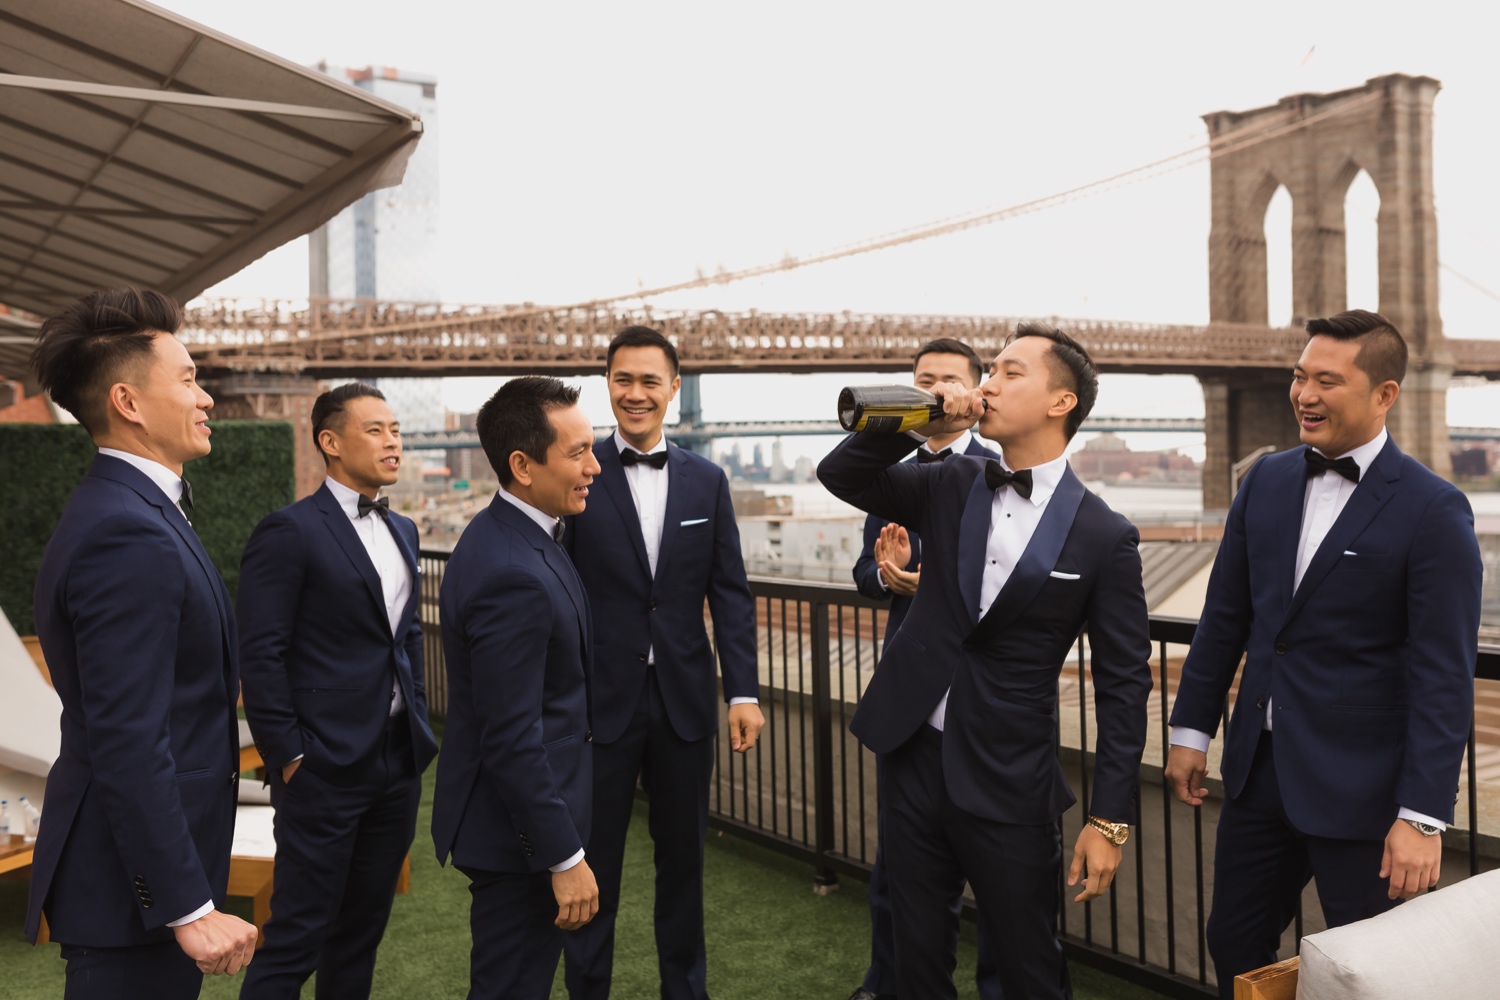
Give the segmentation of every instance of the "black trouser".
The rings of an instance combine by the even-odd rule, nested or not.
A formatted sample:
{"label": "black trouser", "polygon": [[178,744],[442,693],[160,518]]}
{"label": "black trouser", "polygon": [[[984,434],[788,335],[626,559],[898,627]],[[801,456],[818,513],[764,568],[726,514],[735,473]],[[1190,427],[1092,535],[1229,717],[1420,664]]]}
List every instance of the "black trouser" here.
{"label": "black trouser", "polygon": [[533,873],[499,873],[458,866],[471,881],[471,929],[470,990],[467,1000],[549,1000],[565,933],[554,924],[559,910],[549,870]]}
{"label": "black trouser", "polygon": [[154,945],[117,948],[99,948],[62,944],[59,952],[66,963],[64,1000],[193,1000],[199,996],[204,975],[174,940]]}
{"label": "black trouser", "polygon": [[1247,782],[1238,797],[1224,801],[1218,827],[1212,907],[1205,932],[1223,1000],[1233,1000],[1233,977],[1275,962],[1281,937],[1294,918],[1304,887],[1314,877],[1327,926],[1335,927],[1383,913],[1398,903],[1387,897],[1389,881],[1379,877],[1384,848],[1384,840],[1342,840],[1305,836],[1293,827],[1285,814],[1276,774],[1271,732],[1261,734]]}
{"label": "black trouser", "polygon": [[592,827],[586,855],[600,889],[600,909],[593,922],[565,937],[566,979],[572,1000],[602,1000],[609,995],[625,842],[631,818],[638,776],[647,793],[648,823],[655,854],[655,890],[654,923],[662,997],[671,1000],[703,1000],[707,997],[703,891],[703,864],[707,825],[709,785],[714,763],[714,736],[692,742],[679,739],[666,716],[654,668],[650,668],[634,717],[618,741],[593,744],[594,793]]}
{"label": "black trouser", "polygon": [[885,758],[885,787],[888,797],[883,831],[892,902],[898,995],[904,999],[953,1000],[957,995],[953,980],[963,887],[967,880],[985,917],[990,946],[1006,1000],[1047,1000],[1072,996],[1065,958],[1056,936],[1061,850],[1058,824],[1014,825],[979,818],[955,805],[948,796],[942,766],[942,733],[924,724],[908,742]]}
{"label": "black trouser", "polygon": [[403,712],[389,720],[378,761],[362,782],[351,787],[333,785],[302,765],[286,784],[277,773],[270,776],[277,848],[270,919],[264,927],[265,938],[247,971],[240,998],[298,998],[306,979],[316,971],[316,994],[319,1000],[344,1000],[369,996],[377,950],[390,915],[401,866],[413,841],[421,784],[415,768],[408,716]]}

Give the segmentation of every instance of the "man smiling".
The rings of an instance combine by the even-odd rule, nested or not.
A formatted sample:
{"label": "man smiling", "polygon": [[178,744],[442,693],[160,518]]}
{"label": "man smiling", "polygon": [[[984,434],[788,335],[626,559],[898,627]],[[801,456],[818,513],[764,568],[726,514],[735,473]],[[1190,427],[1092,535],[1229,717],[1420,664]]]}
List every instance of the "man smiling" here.
{"label": "man smiling", "polygon": [[1292,373],[1290,398],[1305,446],[1264,458],[1248,473],[1231,509],[1171,718],[1171,748],[1166,775],[1180,801],[1199,807],[1206,796],[1207,751],[1243,656],[1244,666],[1222,760],[1225,797],[1218,828],[1213,903],[1206,934],[1223,999],[1232,1000],[1235,976],[1272,962],[1307,882],[1315,877],[1325,919],[1333,927],[1375,915],[1436,884],[1440,873],[1442,828],[1453,819],[1459,771],[1471,723],[1482,570],[1470,506],[1462,493],[1401,452],[1384,427],[1407,367],[1407,345],[1389,321],[1374,312],[1355,310],[1307,323],[1308,342]]}
{"label": "man smiling", "polygon": [[703,625],[705,600],[712,615],[731,749],[742,753],[752,749],[764,722],[758,703],[754,604],[747,582],[726,475],[710,461],[669,443],[662,434],[666,409],[680,387],[677,349],[658,332],[643,326],[623,329],[609,345],[606,378],[618,430],[593,448],[600,470],[595,484],[599,494],[586,513],[572,519],[566,538],[592,605],[597,638],[594,661],[594,826],[588,849],[600,882],[600,917],[566,942],[567,982],[573,1000],[601,1000],[609,994],[624,848],[638,779],[648,795],[649,827],[655,847],[655,929],[662,998],[700,1000],[707,997],[703,892],[702,883],[710,781],[720,712],[714,652]]}

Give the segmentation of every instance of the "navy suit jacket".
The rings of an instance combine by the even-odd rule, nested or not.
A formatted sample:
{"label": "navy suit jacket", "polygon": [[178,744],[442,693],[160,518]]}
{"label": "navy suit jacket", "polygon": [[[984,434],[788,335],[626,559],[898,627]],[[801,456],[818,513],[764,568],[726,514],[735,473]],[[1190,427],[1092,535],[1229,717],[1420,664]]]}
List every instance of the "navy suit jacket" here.
{"label": "navy suit jacket", "polygon": [[[878,563],[874,556],[874,546],[882,529],[891,522],[870,514],[865,521],[863,547],[854,567],[853,574],[857,589],[862,594],[876,600],[890,600],[885,637],[886,643],[897,633],[914,599],[910,596],[895,594],[880,584]],[[920,535],[914,528],[908,527],[911,557],[904,569],[911,572],[921,564],[921,548]],[[963,454],[986,459],[1000,459],[1001,455],[981,444],[979,438],[971,435],[970,442]],[[914,454],[907,462],[918,464]]]}
{"label": "navy suit jacket", "polygon": [[964,455],[921,466],[898,461],[917,444],[907,435],[851,434],[819,465],[819,480],[834,494],[862,510],[920,530],[923,540],[923,578],[905,622],[887,646],[849,728],[875,753],[893,752],[915,734],[951,687],[941,749],[948,793],[959,807],[984,819],[1015,824],[1051,823],[1076,801],[1060,768],[1055,746],[1060,672],[1081,630],[1087,627],[1095,695],[1096,762],[1089,813],[1111,821],[1134,822],[1138,771],[1146,737],[1150,642],[1136,529],[1066,471],[1021,559],[982,620],[977,614],[994,493],[984,482],[985,461]]}
{"label": "navy suit jacket", "polygon": [[417,529],[410,519],[391,511],[388,524],[411,574],[411,593],[393,637],[379,575],[349,518],[325,484],[310,496],[265,517],[252,534],[243,555],[237,599],[245,713],[260,753],[267,766],[279,769],[302,754],[302,765],[333,784],[356,784],[378,765],[389,713],[393,681],[399,681],[410,725],[416,770],[422,772],[438,750],[428,723],[423,664]]}
{"label": "navy suit jacket", "polygon": [[634,714],[645,681],[648,651],[652,651],[666,714],[677,735],[688,742],[703,739],[715,733],[719,720],[714,646],[710,646],[702,615],[705,597],[712,615],[724,697],[758,697],[755,607],[746,576],[727,478],[719,467],[697,454],[668,443],[666,509],[655,575],[651,575],[642,528],[613,436],[596,443],[593,451],[601,469],[593,484],[587,511],[571,519],[564,538],[588,593],[595,628],[593,725],[596,739],[606,743],[619,739]]}
{"label": "navy suit jacket", "polygon": [[174,940],[166,923],[186,916],[209,900],[224,905],[235,816],[239,742],[235,708],[239,683],[234,619],[223,581],[185,517],[152,480],[125,461],[101,454],[75,489],[44,552],[35,592],[35,615],[40,641],[62,706],[60,754],[47,779],[45,809],[35,850],[26,933],[34,942],[44,908],[53,938],[64,943],[97,947],[131,947]]}
{"label": "navy suit jacket", "polygon": [[587,597],[565,551],[527,515],[499,496],[467,526],[448,562],[441,587],[440,608],[448,682],[449,708],[437,774],[432,829],[438,861],[491,872],[542,872],[581,851],[590,833],[592,798],[592,736],[589,724],[591,623]]}
{"label": "navy suit jacket", "polygon": [[1461,492],[1403,453],[1390,439],[1362,478],[1292,592],[1306,489],[1304,447],[1268,456],[1254,466],[1233,502],[1170,722],[1214,734],[1243,654],[1247,654],[1234,717],[1229,724],[1222,765],[1226,794],[1233,798],[1242,792],[1262,729],[1267,699],[1273,699],[1276,770],[1287,817],[1303,834],[1342,839],[1384,839],[1402,807],[1451,822],[1471,722],[1482,569],[1470,506]]}

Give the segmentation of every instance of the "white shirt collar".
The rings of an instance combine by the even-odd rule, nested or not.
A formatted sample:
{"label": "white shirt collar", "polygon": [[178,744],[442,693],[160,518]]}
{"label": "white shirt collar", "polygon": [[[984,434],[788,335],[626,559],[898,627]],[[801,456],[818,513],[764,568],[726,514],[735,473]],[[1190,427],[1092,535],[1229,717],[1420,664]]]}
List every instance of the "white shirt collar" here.
{"label": "white shirt collar", "polygon": [[1351,457],[1359,467],[1362,478],[1384,447],[1389,437],[1387,429],[1383,427],[1379,433],[1369,442],[1334,458]]}
{"label": "white shirt collar", "polygon": [[[624,440],[617,428],[613,435],[614,442],[618,452],[622,454],[626,450],[639,451],[635,447]],[[663,433],[659,438],[657,444],[642,454],[652,454],[666,450],[667,446],[665,435]]]}
{"label": "white shirt collar", "polygon": [[349,518],[353,521],[359,521],[359,500],[362,494],[330,477],[325,477],[325,485]]}
{"label": "white shirt collar", "polygon": [[[1055,460],[1031,468],[1033,486],[1029,500],[1033,505],[1038,507],[1044,504],[1056,490],[1067,467],[1066,456],[1060,456]],[[999,463],[1008,471],[1013,471],[1002,458]]]}
{"label": "white shirt collar", "polygon": [[99,448],[98,453],[124,461],[143,473],[155,483],[172,503],[176,504],[180,501],[183,491],[183,477],[154,460],[112,448]]}
{"label": "white shirt collar", "polygon": [[[946,446],[944,450],[948,450],[955,455],[963,455],[967,453],[974,440],[972,431],[965,431],[962,435],[950,444]],[[935,453],[929,440],[924,442],[919,449],[931,453]]]}
{"label": "white shirt collar", "polygon": [[496,494],[524,513],[540,528],[550,537],[554,537],[554,529],[560,519],[547,514],[502,487]]}

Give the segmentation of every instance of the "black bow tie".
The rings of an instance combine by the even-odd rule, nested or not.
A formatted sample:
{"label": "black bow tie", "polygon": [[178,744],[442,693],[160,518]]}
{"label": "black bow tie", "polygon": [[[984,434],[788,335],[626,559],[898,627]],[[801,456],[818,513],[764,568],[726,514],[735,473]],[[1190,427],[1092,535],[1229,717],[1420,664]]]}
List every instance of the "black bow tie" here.
{"label": "black bow tie", "polygon": [[666,450],[650,453],[643,453],[630,449],[626,449],[621,452],[620,458],[622,465],[627,467],[639,464],[647,464],[658,470],[664,469],[668,459]]}
{"label": "black bow tie", "polygon": [[389,515],[389,500],[385,497],[373,500],[362,494],[358,497],[358,517],[363,518],[373,511],[380,516],[388,521]]}
{"label": "black bow tie", "polygon": [[192,489],[191,484],[185,478],[181,480],[182,484],[182,492],[178,502],[178,505],[185,515],[193,509],[194,505]]}
{"label": "black bow tie", "polygon": [[1009,472],[997,461],[991,460],[986,463],[985,477],[987,486],[994,491],[1009,486],[1015,493],[1029,500],[1033,491],[1033,478],[1031,469]]}
{"label": "black bow tie", "polygon": [[565,527],[565,522],[559,518],[555,524],[552,531],[553,540],[560,545],[564,537]]}
{"label": "black bow tie", "polygon": [[918,464],[925,464],[935,462],[940,462],[947,457],[953,454],[951,447],[935,453],[924,448],[917,451],[917,458]]}
{"label": "black bow tie", "polygon": [[1333,471],[1353,483],[1357,484],[1362,473],[1358,464],[1350,455],[1337,459],[1332,459],[1309,447],[1304,453],[1308,476],[1317,475],[1326,471]]}

